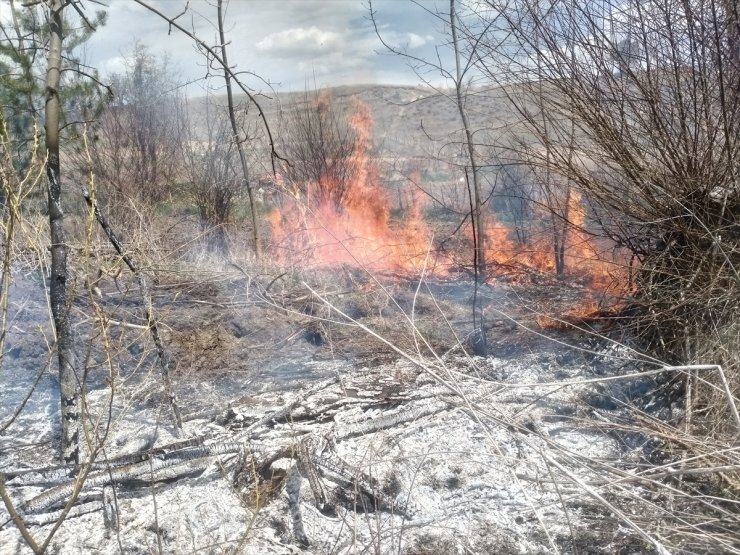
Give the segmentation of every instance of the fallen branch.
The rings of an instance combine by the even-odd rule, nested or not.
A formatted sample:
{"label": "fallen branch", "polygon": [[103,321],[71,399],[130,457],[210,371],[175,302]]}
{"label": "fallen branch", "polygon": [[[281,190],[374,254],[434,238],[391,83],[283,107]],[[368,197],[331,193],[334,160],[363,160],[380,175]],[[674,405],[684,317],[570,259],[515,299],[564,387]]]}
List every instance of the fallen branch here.
{"label": "fallen branch", "polygon": [[[139,462],[113,468],[92,472],[88,476],[84,485],[84,489],[100,487],[112,484],[123,484],[138,479],[147,483],[175,479],[196,469],[205,469],[210,463],[210,459],[215,456],[238,453],[244,446],[239,443],[223,443],[215,445],[196,447],[157,456],[143,454]],[[69,497],[73,491],[78,481],[74,480],[52,488],[24,503],[20,509],[25,513],[33,513],[42,511]],[[141,479],[141,475],[150,475],[149,479]]]}

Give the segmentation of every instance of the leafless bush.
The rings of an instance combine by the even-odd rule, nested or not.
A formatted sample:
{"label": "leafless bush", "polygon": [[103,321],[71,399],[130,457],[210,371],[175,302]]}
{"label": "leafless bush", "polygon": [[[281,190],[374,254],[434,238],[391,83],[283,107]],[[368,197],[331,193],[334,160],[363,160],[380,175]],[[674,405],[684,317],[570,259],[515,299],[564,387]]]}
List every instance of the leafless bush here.
{"label": "leafless bush", "polygon": [[[227,237],[227,227],[232,221],[233,214],[238,202],[245,194],[237,150],[233,137],[227,113],[208,103],[206,108],[203,122],[189,122],[189,138],[184,147],[187,153],[185,168],[190,185],[188,189],[191,198],[199,213],[201,230],[210,245],[221,252],[228,248]],[[192,125],[205,129],[204,137],[198,137]]]}
{"label": "leafless bush", "polygon": [[357,151],[356,131],[349,123],[343,108],[333,100],[329,94],[321,91],[307,92],[303,100],[290,108],[286,120],[286,130],[283,142],[283,153],[289,163],[284,164],[282,169],[287,186],[305,196],[308,207],[325,203],[339,210],[346,206],[349,198],[357,169],[353,159]]}
{"label": "leafless bush", "polygon": [[[121,209],[128,212],[127,199],[139,200],[153,206],[169,198],[172,184],[180,175],[183,122],[180,113],[180,100],[176,91],[175,80],[166,58],[160,62],[145,46],[137,44],[127,62],[126,72],[112,77],[113,100],[104,110],[93,129],[89,146],[92,153],[92,167],[109,210]],[[74,158],[79,169],[86,175],[86,163],[84,152],[79,152]]]}
{"label": "leafless bush", "polygon": [[[738,185],[738,130],[740,122],[740,22],[735,4],[716,0],[705,2],[612,1],[555,3],[547,8],[530,0],[502,3],[490,0],[477,13],[477,23],[491,23],[483,30],[472,23],[468,30],[481,70],[499,82],[503,74],[508,81],[504,89],[530,132],[518,142],[533,166],[554,175],[583,192],[605,235],[632,253],[638,274],[631,322],[637,335],[663,358],[675,362],[715,361],[732,369],[734,391],[739,385],[737,300],[740,286],[740,189]],[[716,422],[723,422],[727,403],[718,403],[709,389],[704,401]]]}
{"label": "leafless bush", "polygon": [[511,225],[516,242],[523,245],[528,244],[533,234],[535,199],[535,180],[525,163],[513,163],[502,163],[498,176],[497,189],[491,199],[490,208],[499,215],[503,222]]}

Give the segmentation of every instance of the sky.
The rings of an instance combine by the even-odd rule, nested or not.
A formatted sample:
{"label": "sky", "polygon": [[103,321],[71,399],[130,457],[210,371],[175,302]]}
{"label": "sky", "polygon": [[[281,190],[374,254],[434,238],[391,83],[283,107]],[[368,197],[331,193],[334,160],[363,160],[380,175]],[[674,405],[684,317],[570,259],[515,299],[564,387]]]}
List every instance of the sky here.
{"label": "sky", "polygon": [[[224,0],[229,62],[237,72],[251,72],[241,75],[247,85],[258,91],[267,89],[266,82],[277,91],[299,91],[307,88],[352,84],[395,84],[414,85],[422,83],[404,59],[389,54],[379,41],[373,29],[367,0]],[[195,81],[207,74],[205,60],[188,38],[174,28],[169,34],[167,22],[130,0],[105,0],[108,10],[108,23],[96,33],[87,45],[86,58],[89,64],[99,69],[103,76],[124,70],[126,57],[131,54],[135,40],[149,47],[151,52],[169,57],[182,81]],[[374,0],[372,4],[384,39],[390,44],[420,58],[436,60],[435,46],[445,43],[443,22],[428,12],[450,5],[442,0]],[[215,0],[190,0],[187,12],[177,20],[210,45],[217,44]],[[150,0],[150,4],[171,17],[181,13],[186,5],[185,0]],[[190,85],[187,93],[194,96],[205,92],[201,85]],[[425,75],[437,84],[441,83],[440,76],[433,73]],[[87,3],[87,11],[93,11],[97,6]]]}

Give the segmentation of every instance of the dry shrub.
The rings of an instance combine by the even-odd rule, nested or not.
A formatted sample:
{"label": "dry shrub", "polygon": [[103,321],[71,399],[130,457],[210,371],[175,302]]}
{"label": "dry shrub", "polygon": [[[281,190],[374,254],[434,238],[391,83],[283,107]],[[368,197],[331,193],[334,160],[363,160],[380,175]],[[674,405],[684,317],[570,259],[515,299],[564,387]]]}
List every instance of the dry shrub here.
{"label": "dry shrub", "polygon": [[137,42],[124,61],[126,68],[123,73],[111,76],[115,95],[90,130],[87,145],[90,157],[83,147],[70,153],[71,166],[87,174],[90,165],[101,186],[110,207],[117,207],[131,198],[153,206],[170,199],[171,187],[181,174],[183,118],[180,113],[181,101],[167,57],[159,58]]}
{"label": "dry shrub", "polygon": [[[644,259],[638,275],[638,290],[634,305],[635,317],[631,325],[638,337],[645,341],[665,360],[678,364],[689,362],[709,362],[721,365],[725,370],[735,393],[740,392],[740,312],[737,307],[740,296],[740,237],[733,238],[732,231],[738,224],[722,214],[721,206],[707,199],[703,208],[714,208],[714,212],[705,215],[711,222],[691,216],[686,226],[663,234],[665,238],[660,249]],[[710,428],[721,422],[732,422],[726,395],[709,384],[699,388],[699,404],[705,407],[704,421]],[[730,230],[729,237],[721,238],[725,230]],[[739,205],[729,213],[738,214]]]}
{"label": "dry shrub", "polygon": [[[571,184],[584,196],[590,218],[611,241],[632,253],[636,275],[634,300],[625,320],[643,347],[667,363],[721,363],[730,377],[733,392],[740,390],[737,301],[740,283],[740,205],[738,138],[740,134],[740,21],[733,3],[721,1],[692,3],[639,0],[556,4],[548,7],[532,0],[488,1],[493,10],[478,12],[484,25],[469,28],[482,70],[498,83],[505,76],[500,92],[510,99],[523,121],[511,143],[517,146],[516,159],[525,159],[530,166]],[[727,431],[727,398],[720,399],[711,385],[700,392],[714,429]],[[504,49],[500,37],[507,36]]]}

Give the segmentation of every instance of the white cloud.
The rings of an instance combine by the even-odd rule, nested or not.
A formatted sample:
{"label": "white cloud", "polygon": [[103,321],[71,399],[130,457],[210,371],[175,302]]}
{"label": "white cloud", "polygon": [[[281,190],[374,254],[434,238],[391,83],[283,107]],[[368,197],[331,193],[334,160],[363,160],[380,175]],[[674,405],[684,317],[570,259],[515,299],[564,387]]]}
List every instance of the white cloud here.
{"label": "white cloud", "polygon": [[335,52],[343,47],[344,42],[340,34],[332,31],[323,31],[314,25],[308,28],[298,27],[276,32],[268,35],[256,44],[256,48],[261,53],[283,58],[305,57],[306,55],[321,56]]}
{"label": "white cloud", "polygon": [[[264,83],[250,78],[250,74],[260,75],[278,88],[300,90],[317,75],[320,85],[407,81],[414,79],[403,58],[389,55],[379,42],[368,18],[367,0],[235,0],[228,3],[226,14],[226,39],[229,44],[229,60],[250,86],[260,89]],[[167,23],[131,1],[116,0],[108,2],[109,24],[94,34],[87,46],[88,62],[105,74],[124,71],[124,58],[129,55],[136,37],[154,53],[169,54],[183,81],[197,80],[208,72],[203,54],[197,52],[189,38],[175,30],[170,34]],[[421,5],[395,0],[373,0],[381,30],[388,43],[409,51],[422,58],[437,59],[433,46],[441,41],[436,35],[437,19],[420,6],[441,0],[418,0]],[[211,46],[218,43],[217,31],[214,25],[215,9],[213,0],[189,0],[186,26]],[[156,7],[172,18],[180,13],[187,0],[150,0]],[[0,16],[7,1],[0,0]]]}
{"label": "white cloud", "polygon": [[409,49],[413,49],[421,47],[425,45],[429,42],[435,40],[431,35],[421,36],[415,33],[407,33],[407,46]]}
{"label": "white cloud", "polygon": [[385,41],[396,49],[403,51],[418,49],[435,42],[435,37],[429,34],[422,35],[412,32],[399,32],[387,26],[379,26]]}

